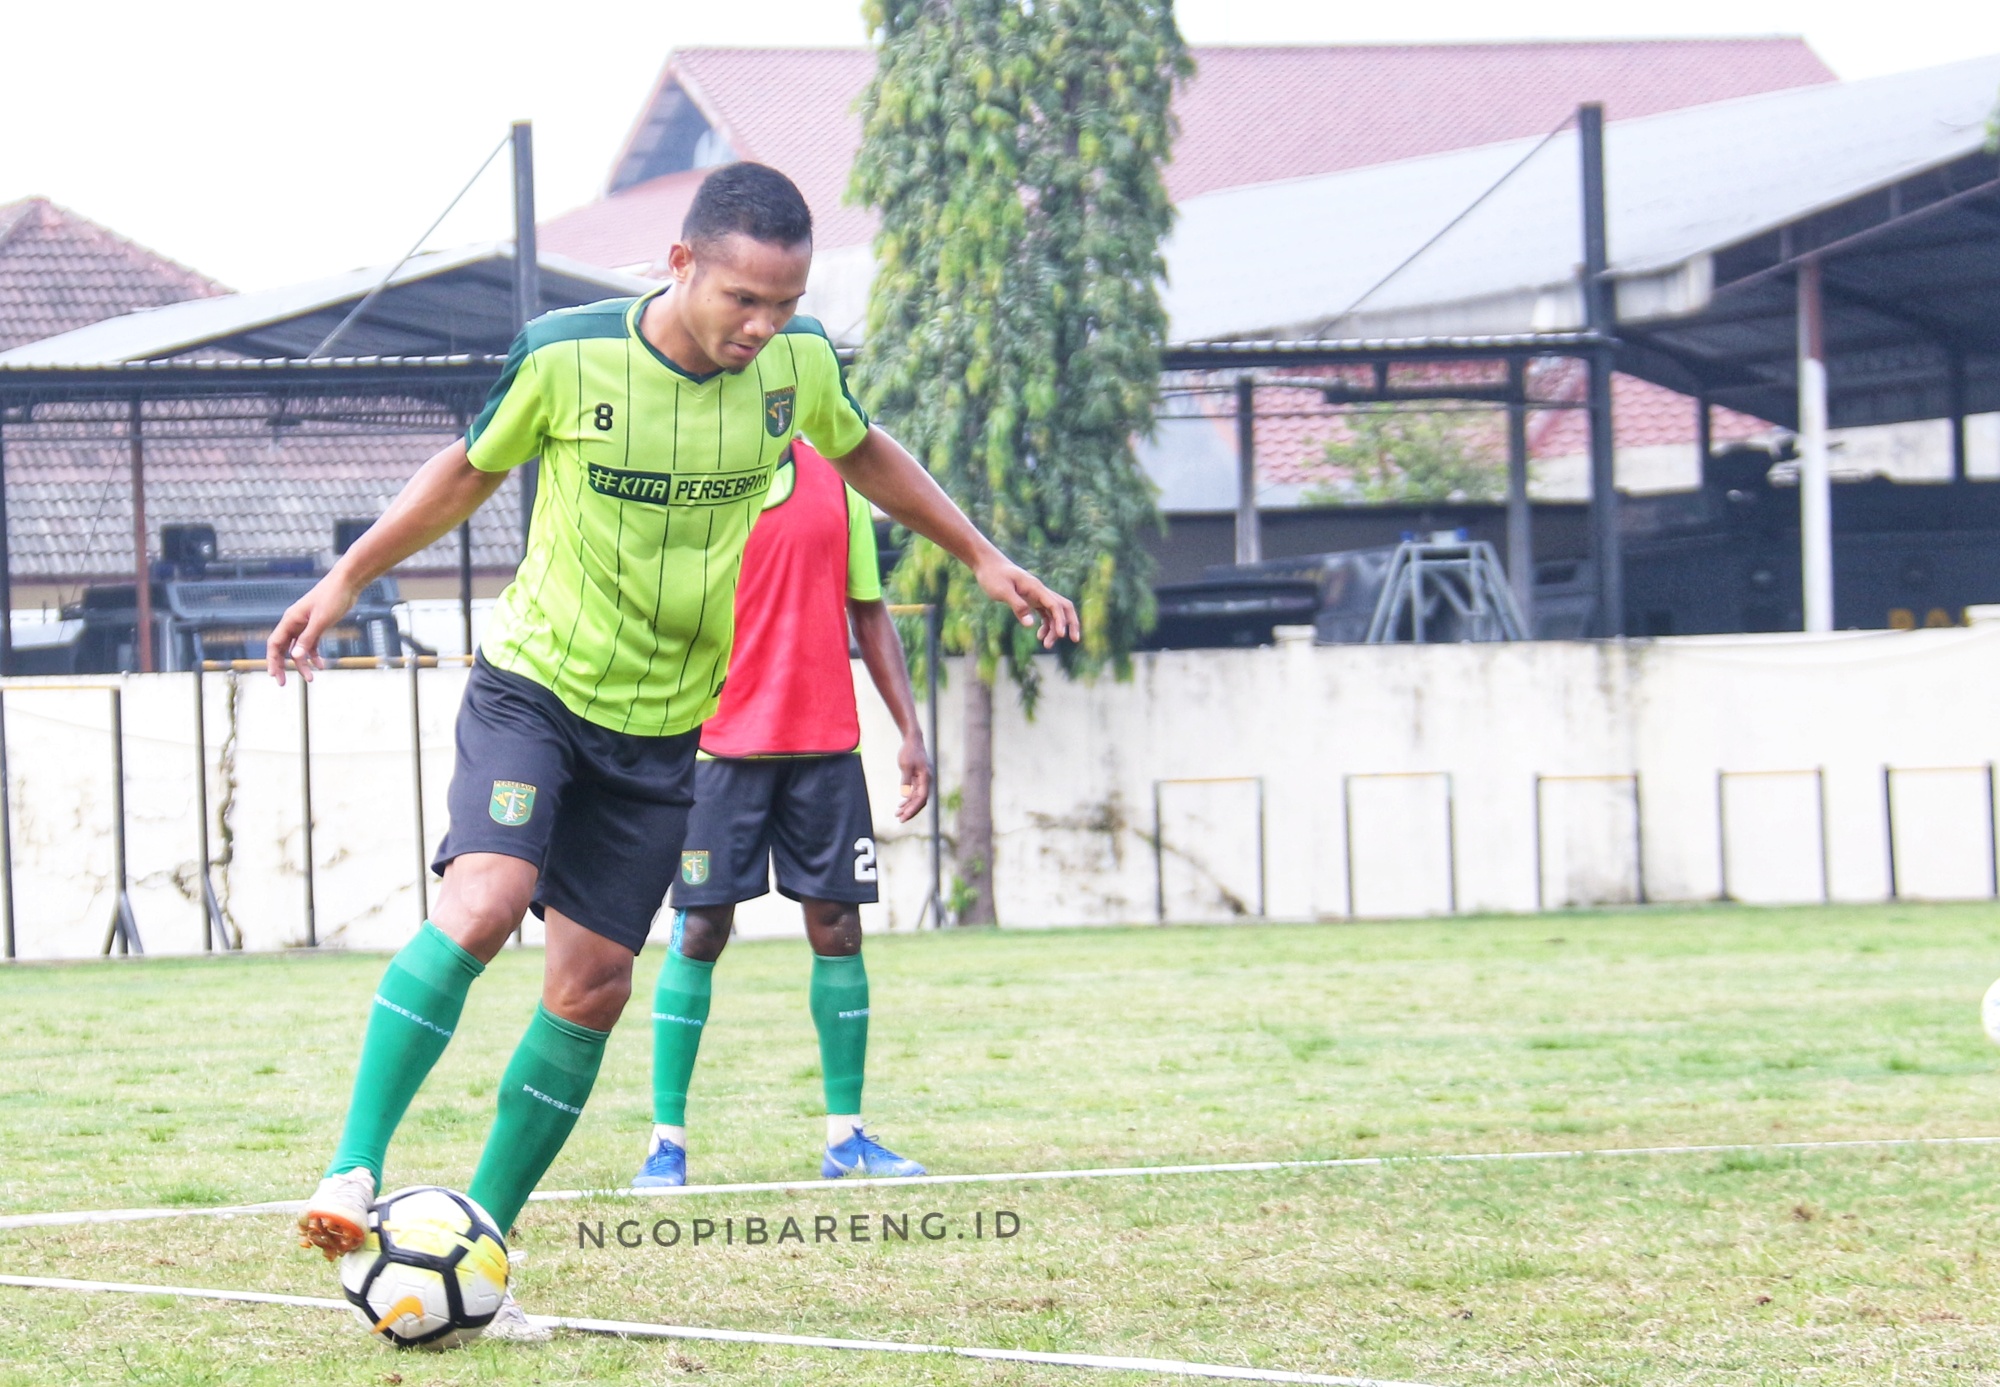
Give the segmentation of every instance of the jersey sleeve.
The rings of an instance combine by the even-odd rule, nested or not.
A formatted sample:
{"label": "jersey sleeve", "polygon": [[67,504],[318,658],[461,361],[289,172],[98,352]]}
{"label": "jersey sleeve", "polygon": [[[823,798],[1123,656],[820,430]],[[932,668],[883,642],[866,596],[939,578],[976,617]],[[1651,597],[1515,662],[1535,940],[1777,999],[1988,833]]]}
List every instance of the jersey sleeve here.
{"label": "jersey sleeve", "polygon": [[504,370],[466,434],[467,456],[473,467],[485,472],[505,472],[541,455],[550,417],[541,387],[542,381],[525,332],[514,340]]}
{"label": "jersey sleeve", "polygon": [[829,339],[814,324],[797,334],[798,389],[797,408],[797,427],[824,457],[841,458],[859,446],[870,427],[870,419],[848,389],[845,373]]}
{"label": "jersey sleeve", "polygon": [[883,596],[880,578],[880,565],[875,533],[873,512],[866,498],[850,486],[846,488],[849,529],[849,546],[846,597],[859,601],[879,601]]}

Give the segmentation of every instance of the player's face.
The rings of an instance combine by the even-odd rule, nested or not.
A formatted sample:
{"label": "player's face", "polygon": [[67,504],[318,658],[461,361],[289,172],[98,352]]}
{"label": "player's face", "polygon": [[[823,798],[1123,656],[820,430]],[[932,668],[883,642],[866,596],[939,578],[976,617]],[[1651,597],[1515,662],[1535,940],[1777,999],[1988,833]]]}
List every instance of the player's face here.
{"label": "player's face", "polygon": [[678,288],[687,295],[681,305],[682,323],[706,356],[725,371],[744,369],[793,316],[804,292],[811,262],[811,242],[785,246],[759,241],[736,232],[695,246],[675,245],[670,262]]}

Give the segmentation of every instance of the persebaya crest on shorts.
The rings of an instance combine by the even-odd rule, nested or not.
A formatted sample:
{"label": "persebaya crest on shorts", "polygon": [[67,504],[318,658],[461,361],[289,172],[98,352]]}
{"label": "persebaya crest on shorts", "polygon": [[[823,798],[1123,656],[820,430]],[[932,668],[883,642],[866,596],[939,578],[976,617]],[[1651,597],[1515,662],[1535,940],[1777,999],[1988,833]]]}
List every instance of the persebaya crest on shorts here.
{"label": "persebaya crest on shorts", "polygon": [[551,313],[526,326],[513,345],[505,371],[467,435],[468,459],[483,471],[503,471],[540,456],[541,471],[526,556],[495,610],[481,649],[495,666],[547,686],[579,717],[613,730],[640,735],[673,735],[695,728],[713,712],[727,670],[734,629],[734,597],[743,548],[795,428],[833,457],[857,447],[869,426],[817,321],[798,317],[743,370],[691,377],[657,351],[638,331],[645,306],[664,289],[636,299],[617,299]]}

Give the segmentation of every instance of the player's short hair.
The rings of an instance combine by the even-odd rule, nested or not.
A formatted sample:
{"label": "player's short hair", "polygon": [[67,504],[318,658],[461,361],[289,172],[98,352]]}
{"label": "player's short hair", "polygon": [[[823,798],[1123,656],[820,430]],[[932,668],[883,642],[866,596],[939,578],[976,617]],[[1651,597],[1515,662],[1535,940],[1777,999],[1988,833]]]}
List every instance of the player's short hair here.
{"label": "player's short hair", "polygon": [[681,234],[683,242],[694,245],[738,232],[760,242],[788,246],[811,240],[813,232],[811,212],[795,184],[786,175],[766,165],[745,161],[720,167],[703,182],[685,216]]}

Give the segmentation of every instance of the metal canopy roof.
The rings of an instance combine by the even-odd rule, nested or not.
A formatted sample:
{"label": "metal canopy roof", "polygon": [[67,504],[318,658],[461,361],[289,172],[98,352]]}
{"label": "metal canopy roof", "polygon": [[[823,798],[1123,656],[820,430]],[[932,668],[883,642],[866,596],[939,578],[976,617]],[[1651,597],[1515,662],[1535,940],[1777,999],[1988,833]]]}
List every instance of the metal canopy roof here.
{"label": "metal canopy roof", "polygon": [[1699,315],[1621,326],[1620,366],[1662,384],[1784,425],[1797,426],[1797,269],[1807,258],[1822,264],[1830,423],[1839,428],[2000,410],[2000,161],[1983,153],[1952,162],[1724,249],[1712,256],[1710,301]]}
{"label": "metal canopy roof", "polygon": [[[1792,276],[1801,255],[1821,255],[1827,280],[1834,424],[1889,422],[1951,413],[1951,358],[1962,360],[1965,409],[1999,409],[2000,169],[1982,147],[2000,83],[2000,56],[1913,73],[1752,97],[1609,125],[1606,136],[1610,248],[1624,370],[1783,423],[1794,419]],[[1316,178],[1222,192],[1186,202],[1167,248],[1172,329],[1178,338],[1426,339],[1558,333],[1582,329],[1579,158],[1575,131]]]}
{"label": "metal canopy roof", "polygon": [[[0,369],[90,367],[201,356],[299,359],[310,355],[354,306],[384,281],[385,266],[355,270],[314,282],[257,292],[192,300],[118,317],[0,353]],[[399,267],[379,296],[340,337],[336,351],[343,357],[412,358],[504,354],[514,334],[512,242],[499,242],[419,255]],[[654,282],[548,255],[539,256],[542,310],[646,291]]]}

